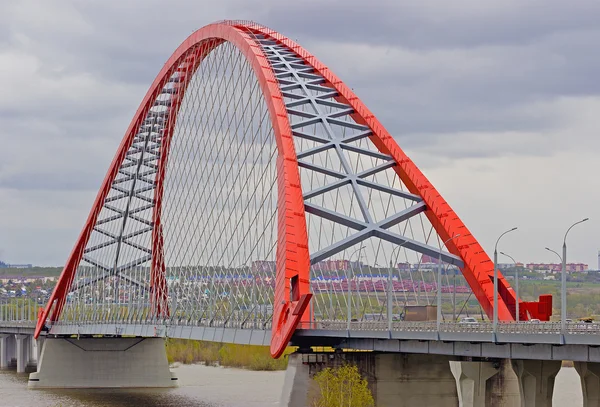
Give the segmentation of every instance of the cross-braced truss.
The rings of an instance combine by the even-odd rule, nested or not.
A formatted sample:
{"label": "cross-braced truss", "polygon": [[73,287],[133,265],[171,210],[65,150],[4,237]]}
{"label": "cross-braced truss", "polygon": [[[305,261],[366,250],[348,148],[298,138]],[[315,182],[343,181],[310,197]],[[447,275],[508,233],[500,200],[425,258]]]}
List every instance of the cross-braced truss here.
{"label": "cross-braced truss", "polygon": [[[394,167],[396,163],[393,157],[368,148],[359,146],[354,143],[366,139],[373,134],[369,127],[355,122],[351,116],[356,112],[350,105],[334,101],[339,92],[329,86],[324,78],[290,49],[262,36],[257,36],[272,66],[284,97],[294,137],[314,142],[316,146],[296,151],[299,167],[335,179],[331,183],[312,189],[303,189],[304,206],[307,212],[357,231],[346,238],[311,254],[311,265],[330,257],[371,237],[375,237],[429,256],[438,256],[440,249],[389,231],[391,227],[406,221],[425,211],[426,205],[420,196],[369,180],[372,176]],[[313,203],[312,199],[347,185],[350,186],[361,217],[358,219]],[[412,201],[414,204],[383,219],[376,221],[365,198],[371,189]],[[349,158],[359,163],[365,158],[376,159],[382,163],[362,171],[355,171]],[[326,152],[335,152],[336,159],[329,160],[328,166],[317,165],[310,158]],[[443,261],[462,267],[462,260],[457,256],[447,253],[441,253]],[[348,156],[348,152],[354,153],[353,157]]]}

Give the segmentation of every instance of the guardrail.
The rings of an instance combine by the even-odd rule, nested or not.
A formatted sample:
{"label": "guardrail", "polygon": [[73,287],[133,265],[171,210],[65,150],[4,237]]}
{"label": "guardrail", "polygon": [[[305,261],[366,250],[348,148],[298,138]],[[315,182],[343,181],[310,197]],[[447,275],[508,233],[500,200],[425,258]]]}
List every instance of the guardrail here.
{"label": "guardrail", "polygon": [[36,321],[38,315],[39,309],[42,305],[31,299],[25,298],[2,298],[0,301],[0,322]]}
{"label": "guardrail", "polygon": [[[496,334],[550,334],[557,335],[561,334],[561,322],[507,322],[498,324]],[[440,326],[439,332],[454,333],[494,333],[492,323],[485,322],[471,323],[464,323],[442,322]],[[415,332],[437,332],[437,321],[425,321],[421,322],[411,321],[404,321],[391,323],[392,331]],[[299,324],[300,329],[320,330],[347,331],[348,323],[344,321],[320,321],[316,322],[304,323]],[[566,324],[566,334],[600,334],[600,323],[571,322]],[[388,331],[388,325],[387,321],[350,322],[350,331]]]}

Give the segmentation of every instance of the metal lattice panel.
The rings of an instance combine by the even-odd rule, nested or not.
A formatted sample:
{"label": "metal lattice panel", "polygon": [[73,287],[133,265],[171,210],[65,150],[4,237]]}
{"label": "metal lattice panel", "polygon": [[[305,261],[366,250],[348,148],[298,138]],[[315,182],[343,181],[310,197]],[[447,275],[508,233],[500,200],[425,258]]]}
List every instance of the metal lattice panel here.
{"label": "metal lattice panel", "polygon": [[[150,266],[153,252],[152,237],[154,226],[155,195],[157,184],[157,177],[162,145],[171,110],[172,101],[178,94],[183,69],[177,69],[166,82],[139,126],[124,157],[101,208],[76,272],[65,307],[63,321],[80,321],[92,318],[106,321],[150,316]],[[131,303],[133,298],[139,301],[138,307]]]}

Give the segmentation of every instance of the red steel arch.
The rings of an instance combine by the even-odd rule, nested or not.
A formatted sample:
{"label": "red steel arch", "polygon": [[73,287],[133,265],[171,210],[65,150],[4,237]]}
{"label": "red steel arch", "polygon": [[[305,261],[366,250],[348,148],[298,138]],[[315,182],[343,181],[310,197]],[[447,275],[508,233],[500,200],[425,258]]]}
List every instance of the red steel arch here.
{"label": "red steel arch", "polygon": [[[183,75],[182,90],[169,108],[174,114],[169,116],[161,149],[154,199],[151,280],[153,308],[156,316],[168,316],[165,268],[162,251],[161,205],[164,179],[170,144],[180,103],[188,83],[204,57],[225,41],[234,44],[248,60],[257,78],[269,110],[278,149],[277,166],[278,200],[278,236],[276,258],[276,282],[271,347],[271,354],[276,358],[282,354],[299,322],[308,320],[307,305],[312,295],[309,290],[309,274],[310,262],[305,214],[299,172],[290,123],[279,86],[273,70],[253,34],[261,34],[291,49],[328,81],[328,86],[337,90],[341,102],[349,104],[354,110],[353,119],[358,123],[368,126],[373,133],[370,139],[382,153],[391,155],[396,162],[395,170],[410,192],[422,197],[427,206],[426,215],[437,232],[444,240],[457,234],[461,234],[460,245],[451,240],[448,244],[449,251],[462,259],[464,263],[463,274],[486,313],[491,317],[493,304],[493,265],[486,253],[448,204],[375,117],[350,89],[322,63],[295,42],[270,29],[252,22],[238,21],[224,21],[206,26],[193,33],[182,43],[164,65],[146,94],[127,130],[99,191],[90,214],[46,307],[40,315],[35,334],[36,338],[43,328],[46,320],[53,322],[58,320],[85,249],[106,197],[137,131],[164,85],[176,70]],[[499,273],[499,319],[514,320],[517,298],[504,277]],[[550,314],[546,300],[541,303],[522,303],[520,319],[526,320],[528,311],[533,316],[547,320]]]}
{"label": "red steel arch", "polygon": [[[34,336],[38,337],[47,319],[53,322],[59,318],[84,250],[112,183],[140,125],[144,119],[159,93],[174,71],[194,52],[201,52],[193,60],[197,63],[189,69],[181,86],[186,86],[202,58],[224,41],[230,42],[238,48],[247,59],[255,73],[269,110],[277,145],[278,212],[277,277],[271,347],[273,357],[280,357],[290,340],[295,328],[302,318],[311,296],[308,283],[309,259],[305,216],[298,168],[290,125],[277,80],[261,48],[243,27],[225,23],[215,23],[202,28],[191,35],[181,44],[165,64],[149,89],[128,128],[99,191],[90,214],[46,307],[40,315]],[[162,253],[161,201],[169,144],[176,119],[172,115],[166,128],[165,141],[162,145],[154,200],[155,200],[151,281],[156,315],[164,315],[168,313],[165,306],[166,294]],[[293,278],[298,283],[294,285],[294,297],[286,299],[286,292],[290,291],[290,282]],[[184,92],[180,92],[176,102],[169,108],[177,110]]]}
{"label": "red steel arch", "polygon": [[[422,197],[427,206],[426,216],[442,239],[446,240],[460,233],[461,238],[448,241],[449,252],[460,257],[464,263],[463,274],[488,317],[492,318],[494,298],[493,281],[493,263],[482,247],[446,201],[408,156],[404,152],[375,116],[344,82],[340,80],[330,69],[297,43],[269,28],[252,22],[238,22],[238,23],[276,41],[293,51],[328,81],[328,85],[339,93],[338,101],[349,105],[356,111],[351,117],[358,123],[369,127],[373,134],[370,139],[380,152],[391,155],[398,164],[393,168],[411,193]],[[522,322],[530,317],[548,321],[552,312],[552,296],[542,295],[539,302],[521,302],[502,274],[498,271],[498,316],[499,320],[512,321],[516,320],[516,301],[520,301],[519,318]]]}

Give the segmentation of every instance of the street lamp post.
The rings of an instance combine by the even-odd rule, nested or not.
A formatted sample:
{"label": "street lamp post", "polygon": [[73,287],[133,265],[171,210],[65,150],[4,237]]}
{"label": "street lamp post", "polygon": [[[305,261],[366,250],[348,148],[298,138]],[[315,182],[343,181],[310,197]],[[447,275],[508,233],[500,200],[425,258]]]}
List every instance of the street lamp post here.
{"label": "street lamp post", "polygon": [[453,289],[452,294],[453,314],[453,322],[456,322],[456,274],[457,274],[455,270],[453,273]]}
{"label": "street lamp post", "polygon": [[[561,333],[565,334],[564,333],[565,324],[562,323],[563,317],[566,313],[566,278],[565,282],[561,289]],[[562,266],[561,273],[564,277],[566,265],[564,259],[564,257],[554,250],[550,249],[549,247],[545,247],[545,249],[553,253],[560,259]],[[562,304],[564,303],[564,310]],[[565,319],[564,317],[566,324],[566,316]],[[564,249],[563,254],[564,256]]]}
{"label": "street lamp post", "polygon": [[519,322],[519,299],[520,301],[519,292],[519,276],[517,264],[514,258],[511,256],[503,252],[499,253],[509,258],[513,261],[515,268],[515,274],[516,296],[516,322]]}
{"label": "street lamp post", "polygon": [[442,316],[442,303],[441,299],[442,293],[441,287],[442,277],[442,248],[450,241],[460,236],[460,234],[457,234],[445,240],[440,248],[438,260],[437,298],[437,330],[439,335]]}
{"label": "street lamp post", "polygon": [[496,242],[494,252],[494,268],[493,272],[494,280],[494,296],[493,307],[494,305],[493,312],[493,329],[494,335],[497,331],[498,317],[498,274],[497,265],[498,263],[497,258],[498,256],[497,247],[500,240],[504,235],[518,229],[515,227],[506,231],[500,235]]}
{"label": "street lamp post", "polygon": [[364,247],[364,245],[353,251],[349,257],[350,264],[350,268],[348,273],[347,284],[347,330],[350,331],[351,325],[351,313],[352,315],[351,298],[352,294],[351,289],[351,283],[350,274],[352,271],[352,265],[351,261],[354,254],[358,252],[358,260],[360,260],[360,252]]}
{"label": "street lamp post", "polygon": [[566,269],[567,249],[566,242],[567,236],[570,230],[575,226],[590,219],[588,218],[584,218],[570,226],[567,230],[564,237],[563,244],[562,268],[561,273],[561,329],[564,335],[566,328],[567,299],[566,286]]}
{"label": "street lamp post", "polygon": [[395,252],[403,246],[406,242],[405,242],[393,249],[390,259],[390,263],[389,267],[387,287],[387,313],[388,331],[392,331],[393,303],[392,295],[393,289],[393,281],[392,277],[393,269],[393,260]]}

